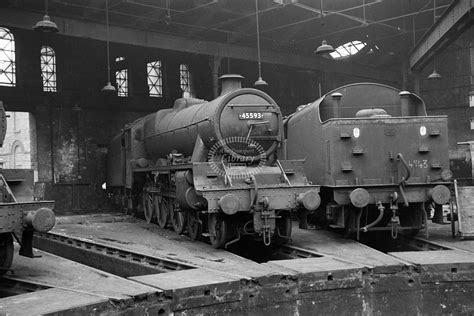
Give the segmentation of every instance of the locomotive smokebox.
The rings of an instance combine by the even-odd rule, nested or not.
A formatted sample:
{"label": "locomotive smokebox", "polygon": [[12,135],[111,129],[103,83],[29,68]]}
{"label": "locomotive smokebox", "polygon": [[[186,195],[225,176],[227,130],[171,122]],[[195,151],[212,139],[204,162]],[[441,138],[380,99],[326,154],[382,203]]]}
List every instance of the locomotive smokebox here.
{"label": "locomotive smokebox", "polygon": [[227,75],[223,75],[218,78],[221,83],[222,88],[221,91],[221,96],[230,92],[240,89],[242,86],[242,81],[244,78],[243,76],[236,74],[225,74]]}

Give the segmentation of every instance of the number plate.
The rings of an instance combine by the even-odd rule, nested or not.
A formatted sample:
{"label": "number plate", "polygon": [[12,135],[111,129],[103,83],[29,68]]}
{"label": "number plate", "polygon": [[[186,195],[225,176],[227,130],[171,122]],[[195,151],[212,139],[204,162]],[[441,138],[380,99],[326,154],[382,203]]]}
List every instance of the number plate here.
{"label": "number plate", "polygon": [[265,117],[264,116],[262,112],[244,112],[239,114],[239,119],[242,120],[261,120]]}
{"label": "number plate", "polygon": [[409,167],[414,168],[427,169],[429,166],[430,162],[427,160],[409,160],[408,163]]}

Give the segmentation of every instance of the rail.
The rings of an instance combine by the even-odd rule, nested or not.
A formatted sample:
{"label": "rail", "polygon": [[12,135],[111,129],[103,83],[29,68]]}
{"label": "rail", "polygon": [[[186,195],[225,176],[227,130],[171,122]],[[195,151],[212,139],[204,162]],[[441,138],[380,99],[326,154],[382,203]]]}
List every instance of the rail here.
{"label": "rail", "polygon": [[[123,263],[127,263],[144,268],[146,272],[163,273],[182,270],[193,269],[197,267],[173,260],[151,256],[108,245],[94,241],[85,240],[81,239],[49,232],[50,233],[36,234],[34,238],[34,246],[39,249],[76,261],[85,260],[91,256],[85,256],[77,255],[77,250],[81,250],[89,254],[97,254],[103,257],[107,257]],[[68,257],[67,253],[77,256],[74,258]],[[92,265],[86,262],[80,262],[87,265]],[[93,262],[93,264],[102,264]]]}

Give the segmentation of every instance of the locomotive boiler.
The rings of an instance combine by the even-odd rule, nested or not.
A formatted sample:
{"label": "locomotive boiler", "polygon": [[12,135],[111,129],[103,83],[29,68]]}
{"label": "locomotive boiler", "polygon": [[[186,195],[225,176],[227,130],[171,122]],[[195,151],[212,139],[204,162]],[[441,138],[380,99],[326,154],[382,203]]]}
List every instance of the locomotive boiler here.
{"label": "locomotive boiler", "polygon": [[283,139],[283,126],[280,108],[270,96],[258,90],[240,87],[243,77],[237,75],[225,75],[220,78],[222,91],[219,97],[209,102],[193,98],[182,98],[175,101],[173,108],[158,111],[137,120],[128,126],[112,140],[108,150],[107,189],[127,207],[142,212],[149,223],[154,217],[162,229],[169,224],[180,234],[186,229],[193,241],[207,235],[214,247],[221,248],[237,241],[245,235],[261,240],[265,244],[286,242],[291,234],[291,211],[298,208],[313,210],[319,206],[319,187],[309,184],[304,174],[302,160],[280,160],[276,153]]}
{"label": "locomotive boiler", "polygon": [[[12,264],[14,253],[14,246],[13,241],[14,237],[20,244],[19,254],[28,257],[33,258],[33,252],[32,245],[34,232],[46,232],[52,229],[55,223],[55,215],[53,211],[54,205],[54,201],[45,201],[17,202],[17,201],[0,169],[0,276],[6,273],[10,268]],[[0,101],[0,147],[3,146],[7,126],[5,110],[2,101]]]}
{"label": "locomotive boiler", "polygon": [[413,235],[426,226],[427,210],[434,206],[436,216],[440,214],[442,205],[450,201],[450,181],[453,173],[449,170],[447,116],[427,116],[424,102],[416,95],[387,86],[373,83],[359,83],[344,86],[330,92],[312,103],[300,106],[298,111],[287,118],[285,122],[287,134],[287,158],[292,159],[306,159],[305,170],[310,181],[321,185],[321,205],[313,216],[320,223],[341,228],[349,235],[358,237],[361,232],[389,230],[395,238],[400,230]]}

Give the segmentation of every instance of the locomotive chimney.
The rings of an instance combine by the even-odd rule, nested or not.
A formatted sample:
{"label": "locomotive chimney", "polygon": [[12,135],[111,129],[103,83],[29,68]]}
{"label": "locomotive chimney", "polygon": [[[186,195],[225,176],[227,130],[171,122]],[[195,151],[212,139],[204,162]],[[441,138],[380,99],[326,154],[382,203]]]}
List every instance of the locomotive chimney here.
{"label": "locomotive chimney", "polygon": [[410,114],[409,101],[409,97],[411,94],[410,92],[406,91],[402,91],[399,93],[401,105],[401,116],[409,116]]}
{"label": "locomotive chimney", "polygon": [[244,77],[240,75],[236,74],[225,74],[227,75],[223,75],[218,78],[220,80],[222,88],[221,89],[221,96],[228,93],[236,90],[241,88],[241,84]]}
{"label": "locomotive chimney", "polygon": [[342,94],[336,92],[331,95],[333,100],[332,113],[332,117],[334,118],[338,118],[340,115],[340,101],[342,97]]}

